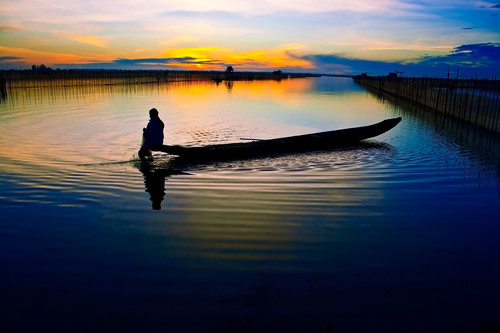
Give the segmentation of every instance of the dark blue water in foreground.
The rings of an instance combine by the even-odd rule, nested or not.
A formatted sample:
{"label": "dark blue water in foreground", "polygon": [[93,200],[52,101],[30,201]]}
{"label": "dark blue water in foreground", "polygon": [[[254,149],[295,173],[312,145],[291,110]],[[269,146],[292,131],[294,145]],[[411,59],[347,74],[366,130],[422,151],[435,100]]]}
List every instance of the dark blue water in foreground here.
{"label": "dark blue water in foreground", "polygon": [[[363,91],[349,79],[322,78],[276,82],[237,82],[232,85],[197,84],[20,91],[0,103],[0,324],[3,332],[324,332],[331,327],[334,332],[478,332],[500,326],[500,162],[497,139],[450,121],[383,101]],[[167,142],[193,145],[237,141],[242,137],[266,138],[368,124],[399,115],[404,119],[396,128],[364,145],[331,151],[239,161],[174,166],[176,171],[171,173],[172,158],[158,155],[154,167],[169,171],[155,175],[144,174],[135,158],[141,129],[147,121],[147,109],[157,107],[166,125]],[[161,210],[153,210],[151,198],[161,204]]]}

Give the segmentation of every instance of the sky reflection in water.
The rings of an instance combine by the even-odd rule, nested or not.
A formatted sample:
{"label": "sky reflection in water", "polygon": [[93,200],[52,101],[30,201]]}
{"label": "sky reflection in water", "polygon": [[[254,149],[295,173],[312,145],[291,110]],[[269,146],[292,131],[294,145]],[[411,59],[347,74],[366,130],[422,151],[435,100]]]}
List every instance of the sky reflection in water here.
{"label": "sky reflection in water", "polygon": [[[366,93],[349,79],[320,78],[273,82],[236,82],[230,85],[196,84],[120,86],[46,90],[22,90],[0,104],[0,207],[2,214],[0,231],[2,320],[10,330],[73,331],[129,330],[140,331],[325,331],[329,324],[338,331],[437,331],[451,329],[477,330],[498,325],[500,275],[496,264],[500,258],[497,218],[500,208],[497,146],[475,136],[435,122]],[[135,159],[148,109],[155,106],[166,124],[166,139],[169,143],[193,145],[237,141],[242,137],[266,138],[370,124],[389,117],[402,116],[404,120],[395,129],[373,140],[376,144],[332,151],[165,168],[173,162],[167,156],[156,159],[164,174],[149,175]],[[153,186],[160,197],[161,210],[154,210],[147,188]]]}

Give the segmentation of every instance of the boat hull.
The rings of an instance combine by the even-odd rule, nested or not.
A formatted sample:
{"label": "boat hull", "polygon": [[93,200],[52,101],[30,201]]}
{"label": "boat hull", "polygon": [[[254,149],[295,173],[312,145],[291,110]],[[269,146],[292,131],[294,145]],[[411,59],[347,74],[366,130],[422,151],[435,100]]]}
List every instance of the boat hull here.
{"label": "boat hull", "polygon": [[198,147],[188,147],[176,145],[160,145],[153,147],[152,151],[159,151],[178,156],[185,159],[196,160],[206,160],[233,159],[260,156],[331,149],[356,144],[363,140],[375,137],[384,133],[395,127],[401,121],[401,117],[386,120],[372,125],[317,133],[294,136],[267,140],[259,140],[248,142],[210,145]]}

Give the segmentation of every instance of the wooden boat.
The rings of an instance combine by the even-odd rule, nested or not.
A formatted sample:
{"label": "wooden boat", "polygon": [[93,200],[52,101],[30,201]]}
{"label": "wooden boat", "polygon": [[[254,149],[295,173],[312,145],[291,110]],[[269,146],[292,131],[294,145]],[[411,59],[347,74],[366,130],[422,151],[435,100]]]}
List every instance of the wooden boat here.
{"label": "wooden boat", "polygon": [[193,160],[208,160],[233,159],[291,153],[311,151],[324,150],[356,144],[363,140],[375,137],[384,133],[395,127],[401,121],[401,117],[396,118],[387,119],[378,123],[367,126],[301,135],[281,138],[235,143],[209,145],[196,147],[190,147],[175,145],[159,145],[152,148],[153,151],[159,151],[178,156],[184,159]]}

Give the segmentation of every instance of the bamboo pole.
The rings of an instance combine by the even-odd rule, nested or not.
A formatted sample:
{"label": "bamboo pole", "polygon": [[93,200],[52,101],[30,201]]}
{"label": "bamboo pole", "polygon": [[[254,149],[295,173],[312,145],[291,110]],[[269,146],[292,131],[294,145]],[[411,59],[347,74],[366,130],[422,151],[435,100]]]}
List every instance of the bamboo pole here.
{"label": "bamboo pole", "polygon": [[500,131],[500,101],[500,82],[496,80],[437,79],[433,78],[409,78],[399,79],[384,77],[354,77],[355,82],[376,91],[379,96],[388,93],[392,95],[431,109],[443,117],[453,117],[485,129],[496,132]]}

